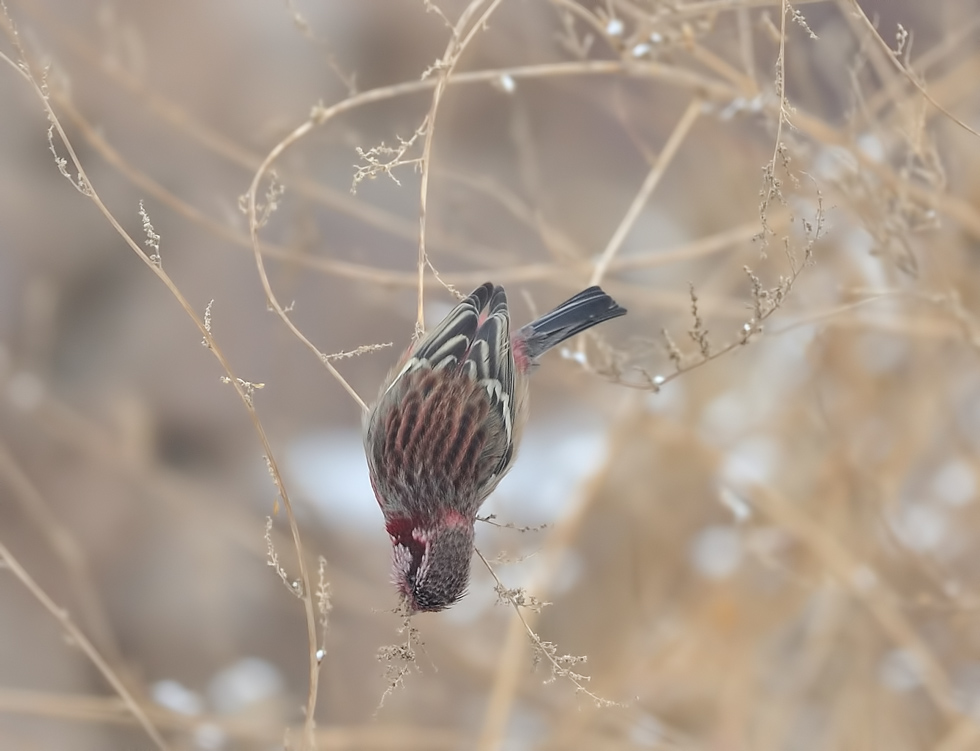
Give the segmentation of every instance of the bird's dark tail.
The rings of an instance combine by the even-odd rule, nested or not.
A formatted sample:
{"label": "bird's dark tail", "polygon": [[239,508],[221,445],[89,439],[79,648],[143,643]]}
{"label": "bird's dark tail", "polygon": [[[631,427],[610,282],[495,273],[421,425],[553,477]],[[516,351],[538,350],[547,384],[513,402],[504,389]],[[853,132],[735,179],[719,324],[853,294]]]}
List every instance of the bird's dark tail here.
{"label": "bird's dark tail", "polygon": [[619,305],[598,286],[592,286],[575,295],[538,319],[520,329],[517,336],[525,342],[526,354],[532,361],[548,350],[571,337],[600,323],[626,314],[627,310]]}

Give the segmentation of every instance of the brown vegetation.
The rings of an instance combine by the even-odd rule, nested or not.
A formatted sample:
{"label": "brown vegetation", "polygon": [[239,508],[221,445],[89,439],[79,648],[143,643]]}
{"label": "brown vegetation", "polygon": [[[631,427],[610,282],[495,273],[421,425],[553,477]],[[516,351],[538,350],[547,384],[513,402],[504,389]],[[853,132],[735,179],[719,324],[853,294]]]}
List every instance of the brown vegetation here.
{"label": "brown vegetation", "polygon": [[[975,622],[980,564],[980,289],[974,256],[980,246],[980,21],[970,1],[544,0],[116,3],[7,0],[0,54],[0,667],[0,744],[5,748],[627,749],[968,749],[980,747],[980,649]],[[601,283],[631,314],[548,358],[534,379],[529,436],[515,471],[487,507],[469,596],[447,613],[404,620],[388,580],[389,545],[358,454],[361,411],[411,335],[486,278],[507,285],[519,322],[590,283]]]}

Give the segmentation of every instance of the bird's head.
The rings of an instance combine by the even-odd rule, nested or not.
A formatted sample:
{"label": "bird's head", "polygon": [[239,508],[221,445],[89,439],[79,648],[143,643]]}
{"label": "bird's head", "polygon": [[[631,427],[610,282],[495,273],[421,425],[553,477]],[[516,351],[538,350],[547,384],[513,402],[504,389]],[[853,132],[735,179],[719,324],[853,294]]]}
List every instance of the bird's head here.
{"label": "bird's head", "polygon": [[465,593],[469,575],[470,561],[474,547],[474,532],[472,523],[461,514],[451,513],[433,523],[417,524],[409,519],[394,520],[387,525],[392,542],[393,582],[401,593],[411,612],[424,611],[434,612],[442,610],[457,602]]}

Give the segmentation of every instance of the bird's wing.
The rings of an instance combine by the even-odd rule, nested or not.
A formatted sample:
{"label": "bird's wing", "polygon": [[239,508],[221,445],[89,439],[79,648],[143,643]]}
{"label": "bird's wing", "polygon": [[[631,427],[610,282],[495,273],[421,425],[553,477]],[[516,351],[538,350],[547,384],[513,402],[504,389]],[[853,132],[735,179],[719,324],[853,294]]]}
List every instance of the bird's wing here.
{"label": "bird's wing", "polygon": [[514,454],[514,427],[516,407],[513,354],[511,350],[509,314],[506,293],[502,287],[494,286],[487,307],[489,312],[480,323],[461,369],[485,389],[491,410],[488,419],[498,423],[502,440],[497,447],[486,447],[499,453],[487,481],[491,490],[511,462]]}

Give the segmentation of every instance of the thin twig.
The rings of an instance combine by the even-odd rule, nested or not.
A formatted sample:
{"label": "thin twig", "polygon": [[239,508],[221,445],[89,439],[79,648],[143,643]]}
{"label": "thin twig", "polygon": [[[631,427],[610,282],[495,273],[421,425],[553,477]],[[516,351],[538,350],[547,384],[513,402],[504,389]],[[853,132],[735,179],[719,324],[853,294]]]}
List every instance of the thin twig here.
{"label": "thin twig", "polygon": [[702,110],[702,100],[696,96],[690,102],[674,128],[663,149],[644,181],[596,264],[589,282],[590,286],[600,284],[605,274],[646,204],[661,178],[687,136]]}
{"label": "thin twig", "polygon": [[[474,0],[467,7],[452,31],[452,35],[444,54],[434,67],[438,72],[438,79],[433,92],[431,105],[425,121],[425,136],[420,164],[419,234],[417,272],[418,283],[416,332],[419,336],[424,330],[424,273],[427,265],[438,275],[428,259],[426,251],[426,231],[429,175],[431,171],[431,156],[436,121],[440,103],[454,69],[460,57],[477,32],[484,28],[490,16],[499,5],[502,0],[492,0],[479,18],[470,25],[471,20],[484,0]],[[469,24],[470,28],[466,35],[462,36],[463,31]]]}
{"label": "thin twig", "polygon": [[166,751],[169,747],[140,704],[118,676],[80,629],[76,626],[67,612],[56,604],[19,563],[4,545],[0,542],[0,559],[5,567],[9,569],[25,587],[59,623],[65,632],[82,651],[121,698],[130,712],[159,749]]}

